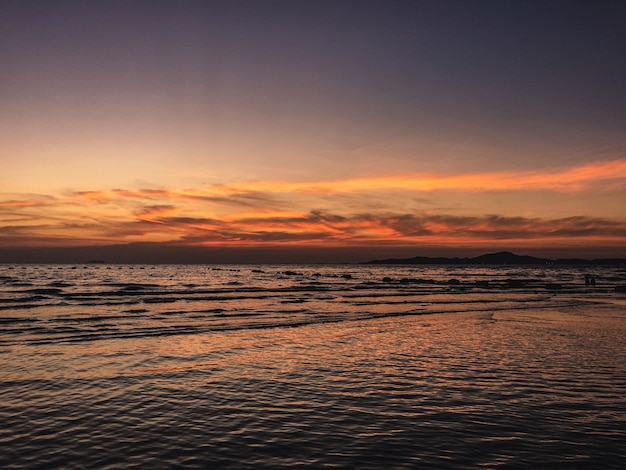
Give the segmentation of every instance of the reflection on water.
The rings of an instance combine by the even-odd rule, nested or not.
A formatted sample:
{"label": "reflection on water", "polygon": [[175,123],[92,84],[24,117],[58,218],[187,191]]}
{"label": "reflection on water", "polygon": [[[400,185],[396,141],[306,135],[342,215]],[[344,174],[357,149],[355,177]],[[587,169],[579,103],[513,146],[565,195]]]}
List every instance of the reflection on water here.
{"label": "reflection on water", "polygon": [[[520,290],[469,288],[479,272],[461,272],[468,280],[464,291],[444,284],[384,284],[381,277],[424,273],[351,267],[352,280],[339,277],[345,268],[301,267],[312,275],[279,275],[279,268],[263,267],[258,282],[247,270],[220,272],[223,278],[206,276],[207,267],[185,267],[179,280],[174,267],[159,270],[145,269],[145,277],[121,280],[106,269],[60,270],[79,274],[62,278],[62,294],[24,293],[56,280],[51,267],[29,267],[29,277],[10,274],[14,284],[5,283],[0,342],[0,420],[0,468],[279,468],[283,467],[402,468],[495,468],[621,468],[626,452],[626,312],[611,289],[592,291],[565,282],[564,275],[577,279],[574,273],[557,273],[566,292],[546,293],[538,282]],[[451,272],[433,267],[427,276],[443,283]],[[283,300],[303,299],[299,308],[285,307]],[[35,295],[43,297],[22,302],[27,308],[17,308],[21,298]],[[239,278],[243,291],[225,286]],[[494,271],[491,280],[510,275]],[[599,303],[581,300],[582,296],[603,300]],[[149,301],[156,298],[171,299],[163,303]],[[112,265],[112,273],[127,271]],[[215,309],[229,314],[221,319]],[[156,287],[123,288],[151,284]]]}

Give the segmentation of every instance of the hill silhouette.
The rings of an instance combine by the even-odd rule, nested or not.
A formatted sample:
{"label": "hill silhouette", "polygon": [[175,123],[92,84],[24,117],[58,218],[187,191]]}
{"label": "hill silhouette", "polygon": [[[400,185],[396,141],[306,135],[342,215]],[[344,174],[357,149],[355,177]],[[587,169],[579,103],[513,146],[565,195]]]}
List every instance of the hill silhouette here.
{"label": "hill silhouette", "polygon": [[363,264],[462,264],[475,265],[479,264],[500,265],[619,265],[626,264],[626,259],[619,258],[597,259],[588,260],[575,258],[559,259],[554,260],[522,255],[517,255],[508,251],[503,251],[495,253],[486,254],[471,258],[460,258],[456,257],[452,258],[440,257],[416,257],[404,259],[388,259],[367,261]]}

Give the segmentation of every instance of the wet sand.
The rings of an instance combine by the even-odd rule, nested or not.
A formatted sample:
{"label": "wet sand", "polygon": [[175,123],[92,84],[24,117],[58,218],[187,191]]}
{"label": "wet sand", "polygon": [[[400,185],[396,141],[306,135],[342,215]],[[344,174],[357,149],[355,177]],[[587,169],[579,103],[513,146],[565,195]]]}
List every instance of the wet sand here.
{"label": "wet sand", "polygon": [[327,468],[479,468],[620,468],[626,456],[626,313],[622,306],[603,303],[571,307],[428,314],[251,330],[224,331],[157,337],[120,338],[87,343],[31,345],[4,350],[0,442],[4,450],[0,459],[1,468],[147,468]]}

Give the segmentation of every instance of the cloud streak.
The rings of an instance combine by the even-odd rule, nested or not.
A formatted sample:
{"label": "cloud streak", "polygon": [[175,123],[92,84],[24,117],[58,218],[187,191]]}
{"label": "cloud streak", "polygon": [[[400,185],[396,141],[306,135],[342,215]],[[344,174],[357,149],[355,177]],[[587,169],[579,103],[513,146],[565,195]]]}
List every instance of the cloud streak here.
{"label": "cloud streak", "polygon": [[385,190],[434,191],[442,190],[459,191],[546,190],[569,191],[577,191],[599,182],[619,180],[623,184],[626,179],[626,160],[616,160],[608,162],[592,163],[587,165],[551,172],[528,171],[480,173],[457,175],[425,174],[416,174],[348,179],[328,181],[300,182],[293,183],[285,182],[247,182],[213,186],[211,190],[218,193],[230,194],[257,191],[266,193],[289,192],[329,192],[334,193]]}
{"label": "cloud streak", "polygon": [[[583,190],[592,185],[602,184],[618,201],[625,190],[626,160],[615,160],[551,172],[488,173],[459,175],[409,175],[394,177],[386,176],[336,181],[299,182],[250,182],[215,185],[190,189],[118,189],[69,192],[59,195],[8,194],[0,197],[0,246],[41,246],[123,243],[147,241],[187,245],[297,245],[346,246],[362,244],[481,243],[492,241],[526,241],[538,244],[574,239],[596,243],[608,242],[626,247],[626,218],[621,204],[608,216],[576,210],[576,201],[587,202],[590,195]],[[549,198],[539,204],[523,204],[530,194],[567,192],[573,203],[570,209],[555,217],[542,212],[542,205],[550,206]],[[520,206],[500,208],[499,192],[519,193]],[[482,194],[481,205],[469,207],[467,201],[471,194]]]}

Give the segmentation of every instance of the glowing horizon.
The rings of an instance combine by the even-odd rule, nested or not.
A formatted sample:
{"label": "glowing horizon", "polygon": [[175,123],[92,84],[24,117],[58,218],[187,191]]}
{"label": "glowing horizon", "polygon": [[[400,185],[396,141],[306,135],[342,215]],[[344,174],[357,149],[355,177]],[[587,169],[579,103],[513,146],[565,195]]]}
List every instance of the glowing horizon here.
{"label": "glowing horizon", "polygon": [[[573,211],[554,217],[531,204],[518,203],[519,211],[500,214],[485,203],[490,199],[495,205],[503,192],[519,200],[539,192],[544,200],[565,195],[575,207],[599,192],[595,186],[612,182],[606,194],[612,196],[626,194],[626,159],[559,169],[555,171],[472,173],[461,175],[419,175],[383,176],[348,180],[293,182],[261,181],[217,184],[195,189],[165,189],[161,188],[93,190],[42,195],[3,195],[0,205],[1,232],[6,246],[60,246],[126,243],[142,241],[205,246],[232,245],[249,246],[282,245],[350,246],[369,244],[395,245],[446,244],[466,246],[492,244],[606,243],[626,247],[626,223],[623,218]],[[617,202],[615,207],[605,207],[605,212],[620,214],[623,209]],[[473,206],[469,192],[482,200],[481,205]],[[459,207],[459,195],[465,202]]]}

